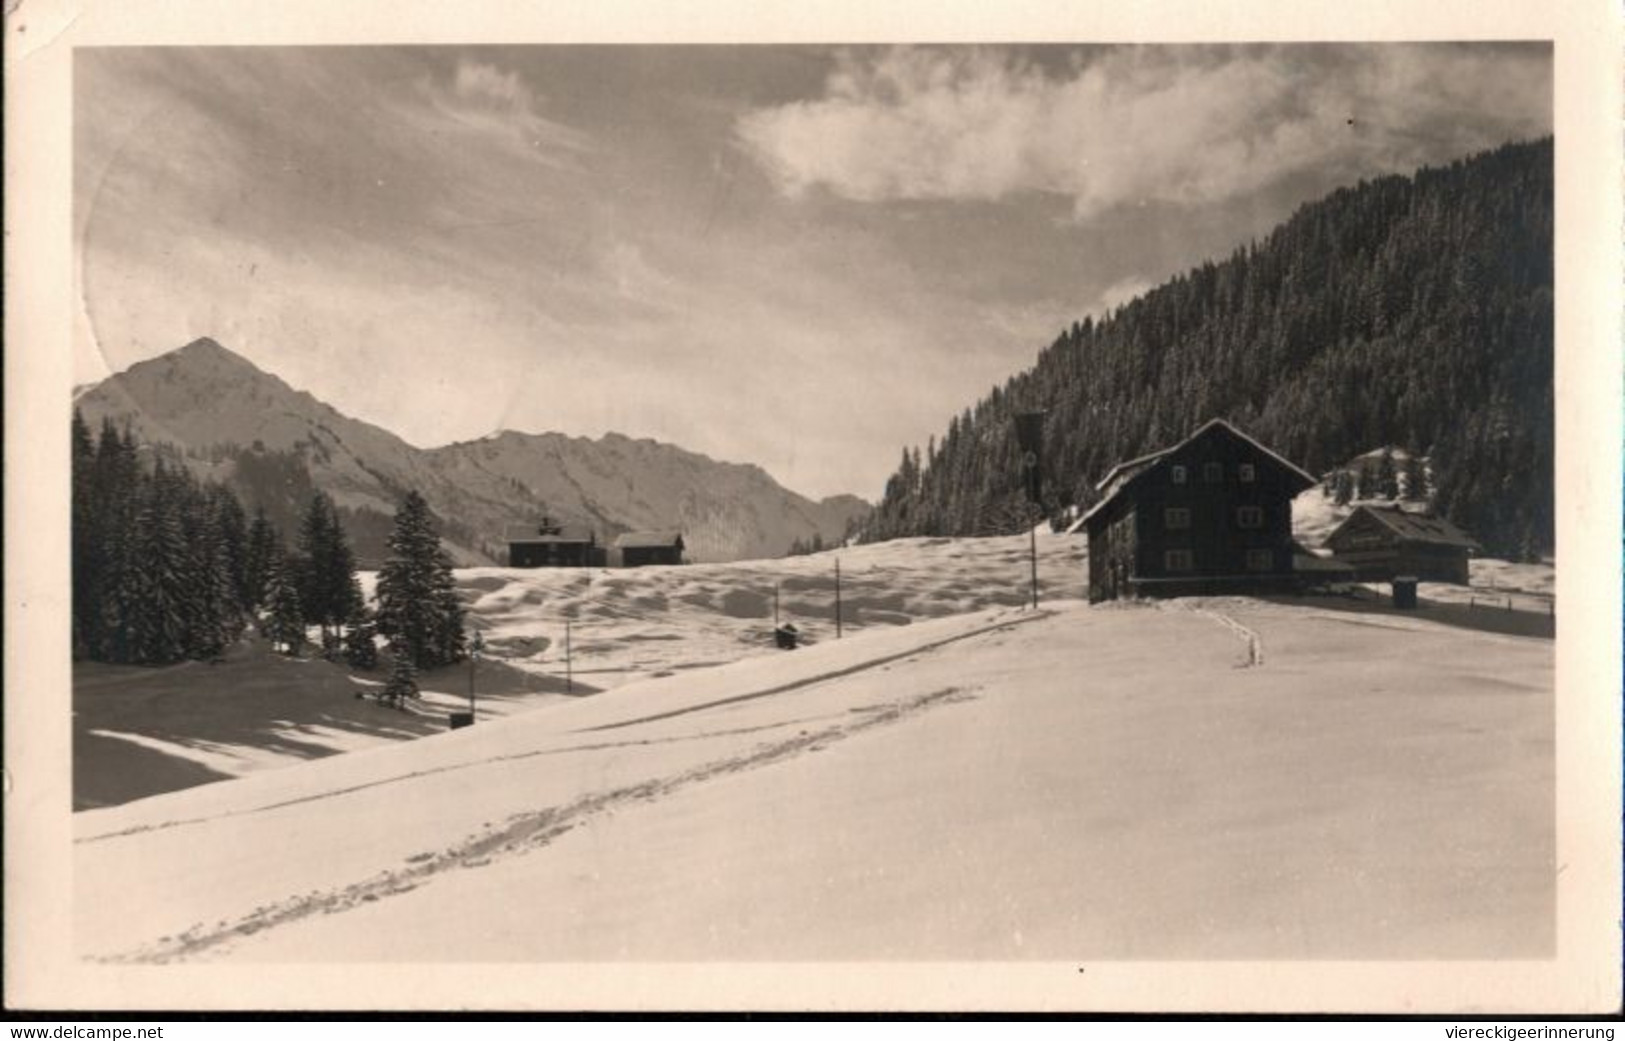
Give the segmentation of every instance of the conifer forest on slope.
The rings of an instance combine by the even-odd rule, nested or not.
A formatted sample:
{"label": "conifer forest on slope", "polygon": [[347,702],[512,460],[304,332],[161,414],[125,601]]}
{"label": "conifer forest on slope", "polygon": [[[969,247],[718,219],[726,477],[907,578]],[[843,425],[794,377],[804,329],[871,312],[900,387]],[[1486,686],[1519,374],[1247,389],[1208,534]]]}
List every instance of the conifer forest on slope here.
{"label": "conifer forest on slope", "polygon": [[1045,409],[1042,511],[1052,519],[1093,503],[1096,483],[1115,463],[1175,443],[1209,418],[1225,417],[1315,474],[1381,445],[1395,445],[1428,457],[1435,510],[1473,532],[1489,555],[1528,559],[1553,547],[1553,148],[1548,139],[1509,145],[1442,167],[1360,183],[1305,206],[1265,238],[1181,275],[1103,317],[1075,322],[1039,354],[1036,363],[954,418],[924,452],[909,448],[861,536],[866,542],[902,536],[1008,533],[1034,521],[1040,510],[1025,503],[1011,416]]}

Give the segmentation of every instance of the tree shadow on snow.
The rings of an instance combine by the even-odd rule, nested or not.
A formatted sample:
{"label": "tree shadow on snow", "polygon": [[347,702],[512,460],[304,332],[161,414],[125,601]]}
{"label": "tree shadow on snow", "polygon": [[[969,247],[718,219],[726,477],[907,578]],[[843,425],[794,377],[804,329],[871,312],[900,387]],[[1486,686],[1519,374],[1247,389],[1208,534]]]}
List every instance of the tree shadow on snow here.
{"label": "tree shadow on snow", "polygon": [[[341,753],[354,736],[401,741],[448,731],[448,712],[462,709],[454,702],[467,694],[468,663],[420,673],[419,687],[438,696],[409,703],[403,711],[385,706],[370,697],[388,678],[387,662],[377,670],[358,672],[317,658],[295,659],[272,653],[265,641],[246,639],[231,649],[222,663],[188,662],[161,668],[75,663],[73,708],[73,804],[75,810],[114,805],[240,775],[248,759],[314,759]],[[564,677],[540,676],[488,658],[475,666],[477,700],[502,703],[548,695],[566,696]],[[569,695],[586,697],[598,689],[576,681]],[[142,739],[173,747],[174,751],[142,743]]]}

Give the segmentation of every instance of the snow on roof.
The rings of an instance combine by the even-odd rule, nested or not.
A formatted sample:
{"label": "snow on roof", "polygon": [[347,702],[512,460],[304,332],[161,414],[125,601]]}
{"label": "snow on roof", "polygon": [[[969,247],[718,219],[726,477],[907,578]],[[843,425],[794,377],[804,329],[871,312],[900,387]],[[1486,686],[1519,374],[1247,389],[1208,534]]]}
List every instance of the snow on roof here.
{"label": "snow on roof", "polygon": [[658,532],[642,531],[640,532],[627,532],[617,537],[614,543],[615,547],[623,549],[632,548],[667,548],[680,545],[682,540],[681,534],[676,532]]}
{"label": "snow on roof", "polygon": [[1293,556],[1293,570],[1300,572],[1320,572],[1328,574],[1346,574],[1353,575],[1354,569],[1345,561],[1322,555],[1306,547],[1295,538],[1291,544]]}
{"label": "snow on roof", "polygon": [[590,543],[596,541],[594,532],[579,526],[562,526],[556,531],[544,534],[539,524],[510,525],[505,529],[505,540],[511,543],[553,544],[568,543]]}
{"label": "snow on roof", "polygon": [[1300,479],[1304,488],[1314,485],[1316,480],[1305,471],[1225,420],[1216,418],[1205,423],[1186,438],[1175,445],[1120,463],[1113,467],[1097,485],[1097,489],[1104,491],[1116,481],[1115,486],[1098,502],[1080,518],[1079,523],[1083,523],[1115,498],[1118,493],[1135,477],[1148,470],[1167,457],[1206,435],[1211,430],[1218,428],[1243,441]]}
{"label": "snow on roof", "polygon": [[1118,476],[1130,476],[1129,470],[1137,472],[1174,450],[1175,445],[1116,464],[1096,485],[1097,490],[1103,490]]}
{"label": "snow on roof", "polygon": [[1384,507],[1366,504],[1357,508],[1350,520],[1364,511],[1403,540],[1441,545],[1459,546],[1475,550],[1480,548],[1479,544],[1463,531],[1445,519],[1428,514],[1408,512],[1398,505]]}

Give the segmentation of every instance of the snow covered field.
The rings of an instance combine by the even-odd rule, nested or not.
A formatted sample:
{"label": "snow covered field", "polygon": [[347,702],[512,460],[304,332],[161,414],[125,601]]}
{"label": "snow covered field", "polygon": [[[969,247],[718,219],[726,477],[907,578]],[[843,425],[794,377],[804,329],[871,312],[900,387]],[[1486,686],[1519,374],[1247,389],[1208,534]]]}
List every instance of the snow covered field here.
{"label": "snow covered field", "polygon": [[464,729],[75,815],[75,941],[81,955],[105,960],[388,961],[1334,958],[1540,958],[1554,948],[1553,644],[1441,626],[1423,619],[1226,599],[1152,606],[1053,604],[1037,614],[1008,606],[870,631],[712,669],[686,670]]}
{"label": "snow covered field", "polygon": [[[796,623],[809,646],[834,639],[834,553],[777,560],[621,570],[464,569],[457,579],[488,650],[476,674],[479,712],[503,717],[643,679],[777,652],[771,640],[774,587],[778,584],[781,619]],[[467,708],[468,667],[456,666],[419,676],[426,696],[403,714],[352,696],[384,680],[384,673],[360,674],[324,662],[287,660],[255,641],[234,648],[223,665],[189,663],[161,669],[78,663],[75,668],[74,733],[75,806],[80,809],[118,804],[154,794],[446,730],[446,713]],[[847,635],[1027,601],[1029,574],[1026,537],[970,540],[909,539],[841,551],[843,628]],[[1082,539],[1047,535],[1040,544],[1040,579],[1046,597],[1082,595]],[[574,680],[566,687],[564,620],[570,620]],[[363,580],[369,596],[375,575]]]}

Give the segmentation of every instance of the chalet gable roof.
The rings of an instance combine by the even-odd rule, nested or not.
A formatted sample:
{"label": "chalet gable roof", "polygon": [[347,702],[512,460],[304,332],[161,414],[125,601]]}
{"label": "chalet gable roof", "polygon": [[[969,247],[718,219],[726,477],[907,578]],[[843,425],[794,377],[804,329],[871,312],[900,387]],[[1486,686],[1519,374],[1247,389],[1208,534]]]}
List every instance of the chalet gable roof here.
{"label": "chalet gable roof", "polygon": [[615,539],[614,546],[621,549],[672,548],[683,548],[681,533],[673,532],[636,531],[622,534]]}
{"label": "chalet gable roof", "polygon": [[1328,544],[1361,515],[1368,516],[1403,541],[1460,547],[1475,551],[1481,548],[1476,541],[1449,521],[1431,514],[1405,511],[1401,506],[1375,506],[1367,504],[1357,507],[1353,513],[1327,537]]}
{"label": "chalet gable roof", "polygon": [[1306,488],[1315,484],[1315,479],[1305,471],[1225,420],[1216,418],[1205,423],[1180,443],[1116,464],[1097,484],[1097,490],[1103,490],[1119,477],[1131,477],[1204,437],[1212,430],[1221,430],[1249,445],[1301,479]]}
{"label": "chalet gable roof", "polygon": [[509,525],[505,530],[505,540],[510,543],[549,544],[590,544],[596,542],[596,534],[585,527],[577,526],[562,526],[555,532],[543,535],[540,524],[532,524]]}
{"label": "chalet gable roof", "polygon": [[1097,490],[1105,493],[1103,498],[1080,518],[1081,524],[1112,501],[1133,481],[1143,474],[1156,468],[1170,457],[1198,441],[1214,433],[1227,435],[1243,442],[1277,465],[1298,483],[1301,491],[1317,483],[1312,476],[1257,440],[1223,419],[1215,418],[1205,423],[1183,440],[1169,447],[1119,463],[1110,470],[1097,485]]}

